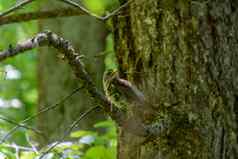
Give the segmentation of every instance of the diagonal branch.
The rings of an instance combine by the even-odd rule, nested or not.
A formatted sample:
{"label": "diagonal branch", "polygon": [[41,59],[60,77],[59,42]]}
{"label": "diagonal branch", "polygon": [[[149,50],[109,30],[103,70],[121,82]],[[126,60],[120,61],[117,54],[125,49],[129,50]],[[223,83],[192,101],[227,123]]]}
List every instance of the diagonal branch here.
{"label": "diagonal branch", "polygon": [[6,16],[7,15],[19,9],[28,4],[33,2],[34,1],[36,0],[23,0],[21,1],[14,6],[5,11],[1,13],[0,12],[0,17]]}
{"label": "diagonal branch", "polygon": [[12,23],[23,22],[34,20],[43,19],[51,18],[64,17],[74,16],[81,15],[85,15],[85,12],[82,12],[84,11],[68,8],[64,9],[57,9],[46,11],[31,12],[27,13],[23,13],[12,15],[0,17],[0,25],[8,24]]}
{"label": "diagonal branch", "polygon": [[39,135],[43,135],[42,132],[34,128],[27,126],[23,124],[19,124],[16,122],[12,120],[2,116],[0,116],[0,120],[2,120],[9,123],[17,126],[20,127],[30,130],[34,132]]}
{"label": "diagonal branch", "polygon": [[70,42],[49,31],[45,32],[43,32],[38,34],[34,37],[22,43],[18,44],[15,48],[11,47],[10,47],[6,50],[2,52],[0,52],[0,62],[8,57],[14,56],[28,50],[41,46],[51,46],[62,52],[68,61],[69,64],[72,68],[77,78],[81,80],[84,84],[84,86],[91,96],[103,109],[109,115],[119,124],[122,123],[122,122],[125,117],[124,113],[115,106],[102,92],[97,89],[91,78],[89,74],[86,70],[83,64],[80,59],[80,55],[76,52]]}
{"label": "diagonal branch", "polygon": [[19,124],[14,127],[9,131],[8,132],[8,133],[1,138],[0,143],[1,144],[5,142],[9,137],[12,134],[20,127],[22,126],[19,126],[33,119],[41,114],[54,109],[58,107],[58,106],[62,104],[66,101],[72,96],[76,93],[81,89],[83,88],[83,86],[78,88],[77,88],[73,90],[70,94],[64,97],[62,98],[64,99],[62,99],[53,105],[48,107],[46,107],[40,110],[35,114],[27,118],[20,122],[20,124]]}
{"label": "diagonal branch", "polygon": [[89,15],[94,17],[97,19],[104,21],[110,18],[115,15],[124,8],[132,1],[130,0],[128,1],[114,10],[112,12],[105,16],[99,16],[91,12],[90,11],[79,4],[71,0],[59,0],[69,5],[80,9],[81,10],[64,9],[60,9],[49,11],[43,11],[26,13],[18,14],[19,15],[7,16],[7,15],[15,11],[32,2],[36,0],[23,0],[7,10],[1,13],[0,14],[0,25],[12,23],[27,21],[31,20],[42,19],[60,17],[72,16],[77,15]]}
{"label": "diagonal branch", "polygon": [[[74,49],[70,42],[49,31],[43,32],[38,34],[34,37],[24,42],[19,44],[15,47],[10,47],[6,50],[0,53],[0,62],[7,58],[13,56],[17,55],[31,49],[41,46],[51,46],[63,53],[69,64],[73,70],[77,78],[83,82],[84,86],[89,94],[114,121],[120,126],[124,127],[127,131],[136,135],[144,137],[149,136],[158,136],[166,130],[166,126],[163,124],[158,126],[150,125],[145,125],[137,116],[130,118],[127,117],[127,114],[118,108],[100,91],[96,87],[91,78],[80,59],[81,57]],[[116,79],[117,85],[124,91],[128,91],[132,93],[132,99],[136,99],[141,100],[142,104],[144,102],[144,98],[143,94],[129,83],[122,79]]]}

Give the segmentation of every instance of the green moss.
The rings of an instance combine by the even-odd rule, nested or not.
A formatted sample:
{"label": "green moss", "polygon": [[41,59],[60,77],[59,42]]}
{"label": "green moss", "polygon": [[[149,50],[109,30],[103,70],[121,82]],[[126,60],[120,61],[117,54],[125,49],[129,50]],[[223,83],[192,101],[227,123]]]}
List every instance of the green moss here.
{"label": "green moss", "polygon": [[169,10],[174,10],[175,8],[176,0],[161,0],[160,5],[161,3],[161,7],[162,5],[164,9]]}
{"label": "green moss", "polygon": [[198,31],[198,21],[196,17],[192,17],[191,22],[193,31]]}

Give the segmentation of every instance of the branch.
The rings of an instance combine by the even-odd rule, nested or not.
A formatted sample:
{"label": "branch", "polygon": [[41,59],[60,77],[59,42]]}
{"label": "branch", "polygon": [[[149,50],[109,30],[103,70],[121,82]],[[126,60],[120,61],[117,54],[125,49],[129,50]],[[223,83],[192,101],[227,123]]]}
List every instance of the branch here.
{"label": "branch", "polygon": [[76,52],[70,42],[49,31],[45,32],[43,32],[38,34],[34,37],[22,43],[18,44],[15,48],[11,47],[10,47],[6,50],[2,52],[0,52],[0,61],[1,61],[9,57],[14,56],[16,55],[40,46],[51,46],[62,52],[68,61],[69,64],[72,68],[77,78],[81,80],[84,84],[84,86],[87,90],[89,93],[95,100],[103,109],[110,116],[118,123],[122,123],[122,122],[125,117],[124,113],[117,108],[102,92],[97,89],[91,78],[80,59],[80,55]]}
{"label": "branch", "polygon": [[[144,137],[152,135],[153,136],[157,136],[161,134],[165,130],[166,126],[162,125],[156,126],[152,125],[144,125],[142,121],[138,118],[127,118],[126,114],[118,108],[100,91],[96,87],[80,59],[81,56],[77,53],[75,51],[72,45],[66,40],[65,40],[54,33],[48,31],[44,32],[38,34],[34,37],[24,42],[19,44],[15,47],[10,47],[6,50],[0,53],[0,61],[1,61],[9,57],[17,55],[26,51],[41,46],[51,46],[62,52],[68,61],[69,64],[72,68],[77,78],[81,80],[84,84],[84,88],[86,88],[89,93],[93,98],[113,120],[115,120],[118,125],[124,127],[127,131],[136,135]],[[144,97],[139,90],[126,81],[121,79],[117,79],[118,85],[123,89],[130,91],[134,97],[144,101]]]}
{"label": "branch", "polygon": [[0,144],[4,143],[8,138],[8,137],[16,131],[20,126],[20,125],[25,123],[33,119],[41,114],[50,110],[54,109],[65,102],[66,101],[73,95],[79,91],[79,90],[83,88],[84,87],[81,87],[77,88],[70,93],[70,94],[66,96],[61,100],[53,105],[42,109],[40,110],[39,111],[39,112],[27,118],[20,122],[20,124],[19,124],[13,128],[5,135],[4,136],[0,141]]}
{"label": "branch", "polygon": [[57,9],[46,11],[42,11],[34,12],[24,13],[12,15],[0,17],[0,25],[8,24],[12,23],[23,22],[40,19],[54,18],[59,17],[65,17],[81,15],[85,15],[86,14],[82,11],[74,9],[67,8],[65,9]]}
{"label": "branch", "polygon": [[12,120],[2,116],[0,116],[0,120],[2,120],[14,125],[16,125],[16,126],[24,128],[32,131],[39,135],[43,136],[42,132],[36,129],[22,124],[18,124],[18,123]]}
{"label": "branch", "polygon": [[33,2],[35,0],[23,0],[21,1],[14,6],[5,11],[1,13],[0,12],[0,17],[6,16],[7,15],[19,9],[28,4]]}

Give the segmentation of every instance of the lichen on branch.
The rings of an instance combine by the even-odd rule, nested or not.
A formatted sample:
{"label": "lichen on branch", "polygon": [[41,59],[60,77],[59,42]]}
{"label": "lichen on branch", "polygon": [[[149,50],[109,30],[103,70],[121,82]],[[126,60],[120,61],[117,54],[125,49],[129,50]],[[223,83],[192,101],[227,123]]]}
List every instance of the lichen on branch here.
{"label": "lichen on branch", "polygon": [[[88,91],[89,94],[96,102],[118,125],[122,127],[126,127],[127,131],[133,134],[144,137],[152,135],[160,135],[164,130],[156,128],[156,130],[153,126],[144,124],[137,116],[128,116],[128,112],[126,112],[117,107],[114,103],[99,90],[98,90],[89,74],[86,70],[83,63],[82,64],[80,53],[76,52],[72,44],[68,41],[54,33],[49,31],[39,33],[32,38],[18,44],[14,47],[10,44],[9,48],[1,52],[0,53],[0,62],[10,57],[20,54],[24,52],[38,47],[45,46],[49,46],[53,47],[63,54],[66,59],[73,70],[77,78],[84,84],[84,88]],[[136,105],[140,105],[138,107],[145,105],[145,100],[143,94],[134,86],[130,82],[120,78],[116,77],[117,78],[113,78],[113,82],[121,91],[125,93],[129,101],[134,100]],[[127,96],[129,92],[131,96]]]}
{"label": "lichen on branch", "polygon": [[51,46],[63,53],[71,67],[72,67],[77,78],[78,78],[83,82],[86,89],[89,93],[97,102],[97,103],[101,105],[104,111],[108,113],[114,120],[119,122],[120,118],[121,118],[122,114],[111,102],[111,101],[106,98],[103,93],[98,90],[89,75],[80,59],[80,54],[76,52],[74,48],[69,41],[68,41],[57,35],[56,34],[49,31],[44,31],[46,32],[39,33],[34,37],[23,42],[18,44],[14,47],[10,45],[8,49],[4,51],[0,52],[0,61],[2,61],[9,57],[11,57],[32,49],[41,46]]}

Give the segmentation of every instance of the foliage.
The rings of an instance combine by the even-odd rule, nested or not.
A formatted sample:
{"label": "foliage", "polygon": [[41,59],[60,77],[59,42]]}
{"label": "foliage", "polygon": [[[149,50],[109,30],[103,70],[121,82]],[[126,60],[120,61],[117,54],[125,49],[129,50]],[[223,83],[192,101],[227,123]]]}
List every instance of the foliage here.
{"label": "foliage", "polygon": [[[44,159],[54,159],[58,158],[67,159],[79,159],[77,158],[84,159],[116,159],[116,147],[117,143],[116,138],[116,129],[112,120],[105,120],[107,121],[102,121],[95,124],[94,127],[99,131],[93,131],[79,130],[71,133],[71,138],[79,140],[74,140],[74,142],[70,141],[65,141],[57,145],[52,151],[45,155]],[[28,148],[28,150],[20,150],[24,148],[16,145],[12,145],[11,147],[3,144],[0,148],[0,159],[2,155],[9,159],[14,159],[17,154],[22,159],[32,159],[40,157],[42,153],[36,151],[32,148]],[[20,153],[16,154],[17,148],[18,148]],[[43,152],[47,149],[43,148],[41,152]]]}

